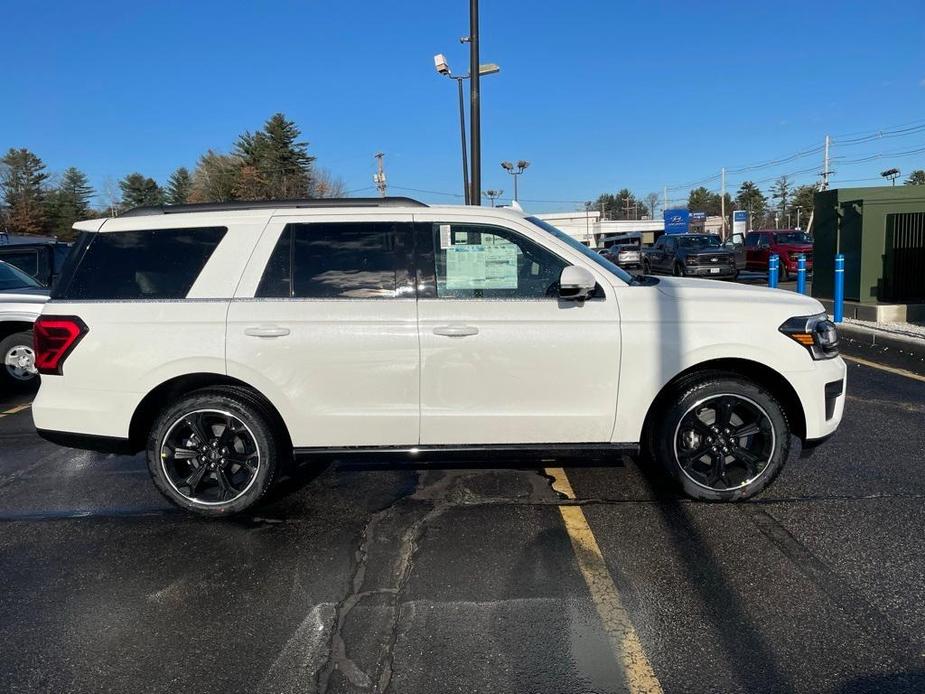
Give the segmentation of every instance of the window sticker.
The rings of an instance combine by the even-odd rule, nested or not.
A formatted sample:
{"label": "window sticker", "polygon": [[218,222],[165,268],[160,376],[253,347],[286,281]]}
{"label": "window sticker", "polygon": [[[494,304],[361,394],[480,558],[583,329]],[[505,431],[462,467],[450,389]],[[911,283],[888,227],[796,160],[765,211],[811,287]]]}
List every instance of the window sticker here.
{"label": "window sticker", "polygon": [[447,249],[446,268],[446,288],[450,290],[473,289],[516,289],[518,284],[516,247],[512,244],[486,246],[482,244],[452,246]]}
{"label": "window sticker", "polygon": [[441,224],[439,228],[440,228],[440,246],[441,250],[444,250],[450,248],[452,244],[451,239],[451,225],[447,224]]}

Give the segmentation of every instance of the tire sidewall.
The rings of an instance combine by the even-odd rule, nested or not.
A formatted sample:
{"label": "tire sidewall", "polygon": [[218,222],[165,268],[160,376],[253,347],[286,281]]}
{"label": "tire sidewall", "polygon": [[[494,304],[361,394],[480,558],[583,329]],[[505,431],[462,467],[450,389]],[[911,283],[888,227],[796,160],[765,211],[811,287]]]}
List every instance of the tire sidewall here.
{"label": "tire sidewall", "polygon": [[[745,379],[732,376],[714,376],[688,382],[675,392],[662,412],[660,424],[655,428],[654,452],[656,459],[677,481],[689,497],[709,501],[736,501],[750,498],[765,489],[778,475],[789,457],[791,440],[790,426],[784,410],[771,394],[759,386]],[[741,488],[727,491],[717,491],[699,485],[684,473],[675,457],[674,448],[675,431],[681,419],[695,403],[711,396],[721,394],[739,395],[754,401],[766,411],[774,429],[774,448],[770,461],[758,478]]]}
{"label": "tire sidewall", "polygon": [[[266,492],[274,479],[278,458],[278,443],[269,419],[254,403],[234,394],[215,392],[191,393],[162,411],[152,427],[147,440],[146,457],[149,472],[156,487],[171,502],[185,510],[205,516],[216,517],[230,516],[241,512],[257,503]],[[256,478],[245,493],[231,502],[215,505],[199,503],[185,497],[175,490],[168,480],[160,458],[160,452],[163,440],[173,423],[190,411],[211,409],[229,412],[246,424],[254,438],[260,457]]]}
{"label": "tire sidewall", "polygon": [[33,341],[31,332],[19,332],[8,336],[0,340],[0,384],[6,388],[19,389],[27,389],[35,387],[39,381],[39,377],[37,373],[27,380],[21,380],[16,378],[8,372],[5,363],[5,359],[9,351],[15,347],[24,346],[33,349]]}

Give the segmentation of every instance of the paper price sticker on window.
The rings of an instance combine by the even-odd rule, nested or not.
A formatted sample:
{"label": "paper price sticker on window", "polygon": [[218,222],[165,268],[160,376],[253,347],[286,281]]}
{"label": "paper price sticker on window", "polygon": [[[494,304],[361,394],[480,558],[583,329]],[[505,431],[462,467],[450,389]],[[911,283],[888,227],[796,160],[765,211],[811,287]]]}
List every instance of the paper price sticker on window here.
{"label": "paper price sticker on window", "polygon": [[517,259],[516,248],[512,245],[492,247],[479,244],[471,245],[452,246],[447,249],[446,264],[446,288],[450,290],[475,289],[517,289]]}
{"label": "paper price sticker on window", "polygon": [[451,225],[447,224],[441,224],[439,228],[440,230],[440,246],[441,250],[445,250],[451,248],[452,244],[451,235]]}

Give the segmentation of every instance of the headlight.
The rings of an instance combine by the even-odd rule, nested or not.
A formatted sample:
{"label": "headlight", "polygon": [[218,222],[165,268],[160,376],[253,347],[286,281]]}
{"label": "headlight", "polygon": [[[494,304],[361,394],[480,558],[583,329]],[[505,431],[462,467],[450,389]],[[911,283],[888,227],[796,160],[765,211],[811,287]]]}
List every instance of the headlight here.
{"label": "headlight", "polygon": [[825,313],[815,315],[790,318],[779,328],[780,332],[807,348],[813,358],[817,360],[833,358],[838,355],[838,344],[839,340],[836,325],[830,321]]}

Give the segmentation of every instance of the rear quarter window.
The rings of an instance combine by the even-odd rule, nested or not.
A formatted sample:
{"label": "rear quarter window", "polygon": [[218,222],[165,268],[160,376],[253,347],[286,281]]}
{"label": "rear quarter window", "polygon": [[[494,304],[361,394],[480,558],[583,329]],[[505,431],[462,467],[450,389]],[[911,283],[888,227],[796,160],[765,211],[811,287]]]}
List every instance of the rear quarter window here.
{"label": "rear quarter window", "polygon": [[195,228],[146,230],[87,234],[78,241],[53,294],[53,298],[64,300],[132,300],[181,299],[185,297],[213,252],[227,231],[226,227],[202,227]]}

